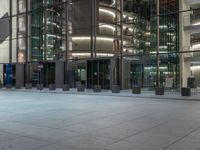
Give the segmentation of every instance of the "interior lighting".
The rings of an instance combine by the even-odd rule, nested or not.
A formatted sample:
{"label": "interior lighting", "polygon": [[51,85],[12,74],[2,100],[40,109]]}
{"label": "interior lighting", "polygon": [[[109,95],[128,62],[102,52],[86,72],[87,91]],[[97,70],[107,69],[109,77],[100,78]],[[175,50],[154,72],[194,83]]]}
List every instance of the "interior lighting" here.
{"label": "interior lighting", "polygon": [[117,0],[113,0],[112,4],[111,5],[111,6],[115,5],[116,1]]}
{"label": "interior lighting", "polygon": [[72,40],[90,40],[92,38],[90,37],[72,37]]}
{"label": "interior lighting", "polygon": [[[72,40],[90,40],[92,38],[90,37],[72,37]],[[112,41],[115,40],[113,38],[101,37],[97,37],[97,40]]]}
{"label": "interior lighting", "polygon": [[102,26],[100,23],[100,27],[104,28],[102,27],[110,29],[114,31],[115,31],[115,27],[111,26],[112,25],[107,25],[103,24]]}
{"label": "interior lighting", "polygon": [[160,25],[159,28],[161,28],[164,29],[162,28],[166,29],[167,27],[167,25]]}
{"label": "interior lighting", "polygon": [[200,49],[200,43],[198,44],[196,44],[192,45],[192,49]]}
{"label": "interior lighting", "polygon": [[104,9],[100,8],[99,11],[113,16],[114,18],[116,16],[114,12]]}
{"label": "interior lighting", "polygon": [[97,37],[97,41],[98,40],[111,41],[115,40],[113,38],[101,37]]}
{"label": "interior lighting", "polygon": [[191,66],[191,68],[190,66],[191,70],[200,69],[200,66]]}
{"label": "interior lighting", "polygon": [[73,53],[72,56],[76,56],[74,57],[79,56],[90,56],[92,54],[88,53]]}
{"label": "interior lighting", "polygon": [[[76,56],[74,57],[81,56],[89,56],[92,54],[90,53],[72,53],[72,56]],[[102,53],[98,53],[95,55],[100,56],[109,57],[113,57],[114,55],[115,54]]]}
{"label": "interior lighting", "polygon": [[132,17],[128,17],[129,20],[133,20],[133,18]]}
{"label": "interior lighting", "polygon": [[196,25],[200,25],[200,22],[196,22],[198,23],[191,24],[195,26]]}

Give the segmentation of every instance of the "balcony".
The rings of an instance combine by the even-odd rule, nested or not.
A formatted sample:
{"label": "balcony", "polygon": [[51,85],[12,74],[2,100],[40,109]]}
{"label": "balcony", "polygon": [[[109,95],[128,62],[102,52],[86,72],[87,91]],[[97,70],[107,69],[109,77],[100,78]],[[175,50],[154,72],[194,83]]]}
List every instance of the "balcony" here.
{"label": "balcony", "polygon": [[188,32],[192,34],[195,34],[200,33],[200,16],[198,15],[199,16],[195,15],[188,15],[183,17],[184,25],[184,29],[187,33]]}
{"label": "balcony", "polygon": [[184,58],[184,60],[185,62],[189,62],[193,64],[199,64],[200,62],[200,55],[197,55],[193,57],[188,57]]}
{"label": "balcony", "polygon": [[199,0],[185,0],[189,5],[193,5],[198,4],[200,3]]}

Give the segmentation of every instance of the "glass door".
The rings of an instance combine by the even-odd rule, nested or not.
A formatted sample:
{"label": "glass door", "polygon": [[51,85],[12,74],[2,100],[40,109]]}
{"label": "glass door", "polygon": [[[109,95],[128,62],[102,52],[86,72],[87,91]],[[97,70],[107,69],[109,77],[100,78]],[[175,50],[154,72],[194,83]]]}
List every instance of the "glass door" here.
{"label": "glass door", "polygon": [[110,87],[110,60],[91,60],[87,62],[87,88],[93,88],[94,85],[101,85],[102,89],[109,89]]}
{"label": "glass door", "polygon": [[132,86],[138,86],[143,87],[143,82],[144,72],[144,68],[142,64],[131,64],[131,73],[130,71],[131,78],[131,82]]}

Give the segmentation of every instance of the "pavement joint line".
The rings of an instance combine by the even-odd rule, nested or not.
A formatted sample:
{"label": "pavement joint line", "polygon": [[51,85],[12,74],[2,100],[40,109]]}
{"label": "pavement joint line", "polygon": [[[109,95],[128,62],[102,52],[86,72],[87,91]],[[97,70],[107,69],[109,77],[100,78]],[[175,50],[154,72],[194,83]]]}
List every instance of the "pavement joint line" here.
{"label": "pavement joint line", "polygon": [[199,129],[200,129],[200,127],[197,128],[191,131],[187,134],[179,138],[173,142],[162,149],[160,150],[165,150],[172,146],[173,145],[177,143],[191,134]]}
{"label": "pavement joint line", "polygon": [[178,97],[172,97],[156,96],[157,95],[153,96],[139,96],[132,94],[134,95],[120,95],[120,93],[113,94],[109,93],[106,93],[100,92],[104,94],[101,94],[93,93],[89,91],[87,92],[78,92],[70,91],[66,92],[56,91],[52,92],[54,91],[50,91],[34,90],[24,90],[26,89],[21,90],[9,89],[11,90],[4,89],[2,90],[0,90],[1,91],[6,91],[23,92],[27,92],[34,93],[32,92],[38,93],[42,93],[57,94],[61,94],[66,95],[64,94],[76,95],[74,94],[78,95],[82,95],[95,96],[95,95],[100,96],[104,96],[121,97],[138,98],[142,98],[155,99],[159,99],[174,100],[191,101],[200,101],[200,96],[197,100],[197,98],[181,97],[180,98]]}
{"label": "pavement joint line", "polygon": [[131,142],[126,141],[127,138],[138,135],[141,133],[143,133],[147,131],[155,128],[161,125],[163,123],[159,123],[161,124],[158,124],[152,127],[139,131],[131,135],[124,138],[122,138],[116,141],[111,144],[108,145],[102,148],[105,148],[119,142],[124,141],[129,143]]}

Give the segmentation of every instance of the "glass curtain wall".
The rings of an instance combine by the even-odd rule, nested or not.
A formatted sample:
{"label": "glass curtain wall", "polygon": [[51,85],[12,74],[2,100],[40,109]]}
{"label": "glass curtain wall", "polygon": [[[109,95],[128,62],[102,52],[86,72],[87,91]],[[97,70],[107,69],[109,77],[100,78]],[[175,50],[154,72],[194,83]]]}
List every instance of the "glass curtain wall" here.
{"label": "glass curtain wall", "polygon": [[[129,15],[129,19],[131,19],[134,21],[124,21],[124,22],[132,23],[133,29],[132,40],[134,42],[128,44],[125,42],[124,46],[124,50],[132,52],[131,66],[130,75],[132,85],[138,85],[144,87],[155,87],[156,83],[156,66],[157,62],[156,59],[157,39],[156,34],[157,30],[156,19],[156,0],[124,0],[124,12],[127,12]],[[177,87],[179,84],[179,48],[178,44],[179,27],[178,0],[160,0],[160,38],[160,71],[160,84],[165,85],[166,78],[171,77],[174,81],[174,87]],[[132,13],[132,18],[130,16]]]}
{"label": "glass curtain wall", "polygon": [[151,16],[150,18],[151,10],[151,2],[149,1],[137,0],[124,0],[124,50],[123,54],[125,59],[127,59],[130,63],[130,67],[129,74],[130,78],[129,81],[131,86],[135,86],[148,87],[152,85],[151,80],[148,73],[146,73],[146,67],[151,64],[150,60],[151,58],[150,53],[151,47],[150,43],[151,37],[150,29]]}
{"label": "glass curtain wall", "polygon": [[43,1],[39,0],[33,0],[31,3],[32,16],[31,23],[31,30],[32,34],[31,39],[31,52],[32,52],[31,56],[31,60],[34,61],[42,60],[44,59],[43,52],[44,54],[43,41]]}
{"label": "glass curtain wall", "polygon": [[61,57],[62,45],[62,9],[62,0],[43,0],[45,1],[37,0],[33,0],[32,3],[32,32],[32,46],[31,44],[32,50],[32,61],[37,61],[42,60],[51,61],[59,59]]}
{"label": "glass curtain wall", "polygon": [[63,58],[64,44],[64,33],[65,35],[64,29],[65,25],[62,25],[65,23],[63,18],[64,14],[64,8],[65,4],[66,3],[61,0],[32,0],[31,3],[32,16],[31,19],[31,51],[32,71],[31,69],[32,83],[33,81],[35,86],[38,83],[44,84],[44,86],[48,86],[50,84],[55,84],[55,73],[56,69],[55,67],[55,63],[57,60],[61,60]]}
{"label": "glass curtain wall", "polygon": [[[159,26],[160,34],[160,48],[159,46],[160,52],[160,84],[163,85],[165,84],[166,78],[173,78],[174,84],[173,82],[175,89],[179,84],[179,42],[178,38],[179,34],[179,15],[178,10],[179,12],[179,1],[177,0],[169,0],[171,1],[165,0],[160,0],[160,28]],[[156,1],[154,1],[152,6],[150,6],[155,9],[153,9],[152,8],[151,19],[151,54],[156,54],[156,43],[157,39],[156,34],[157,29],[156,24],[156,13],[154,10],[156,10]],[[153,76],[156,72],[156,55],[153,55],[151,59],[153,66],[149,66],[149,72],[152,72]]]}

